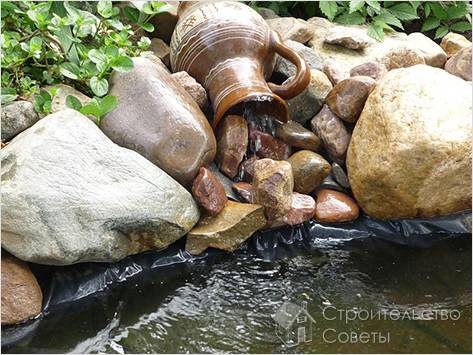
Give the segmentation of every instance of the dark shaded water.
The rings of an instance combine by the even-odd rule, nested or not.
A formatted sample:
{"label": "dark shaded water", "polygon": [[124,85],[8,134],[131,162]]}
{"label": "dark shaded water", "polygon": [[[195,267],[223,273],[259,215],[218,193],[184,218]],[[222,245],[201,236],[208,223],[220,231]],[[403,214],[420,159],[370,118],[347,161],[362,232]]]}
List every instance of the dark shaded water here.
{"label": "dark shaded water", "polygon": [[[161,281],[144,285],[130,284],[105,296],[76,303],[59,314],[52,314],[41,322],[34,336],[11,348],[3,348],[4,352],[97,352],[116,353],[253,352],[257,353],[346,352],[378,353],[395,352],[408,353],[471,352],[471,238],[442,241],[429,249],[416,249],[399,246],[380,241],[339,243],[335,241],[323,241],[318,249],[295,257],[266,262],[247,252],[226,256],[212,266],[200,261],[188,271]],[[305,326],[313,340],[294,346],[287,346],[276,334],[276,324],[272,317],[286,300],[295,303],[307,302],[308,312],[316,322]],[[398,310],[405,318],[396,320],[395,313],[391,313],[391,319],[366,319],[367,310],[375,316],[383,311]],[[345,334],[358,336],[364,332],[370,334],[369,338],[347,340]],[[421,315],[438,320],[408,320],[405,315],[408,311],[410,318]],[[449,319],[440,319],[441,310],[446,314]],[[351,318],[345,322],[339,311]],[[379,343],[389,335],[389,342]]]}

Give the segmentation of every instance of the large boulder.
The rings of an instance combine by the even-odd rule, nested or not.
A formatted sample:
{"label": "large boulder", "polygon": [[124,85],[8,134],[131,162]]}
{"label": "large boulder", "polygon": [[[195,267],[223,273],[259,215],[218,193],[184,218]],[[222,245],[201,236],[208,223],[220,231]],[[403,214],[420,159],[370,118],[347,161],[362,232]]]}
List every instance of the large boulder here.
{"label": "large boulder", "polygon": [[134,151],[119,147],[108,139],[92,121],[76,111],[69,109],[45,117],[32,127],[18,136],[1,150],[2,230],[2,247],[20,259],[43,264],[63,265],[89,261],[100,262],[112,262],[143,251],[164,248],[187,233],[199,219],[199,211],[190,193],[163,171]]}
{"label": "large boulder", "polygon": [[354,130],[347,154],[347,168],[352,191],[362,209],[371,216],[386,219],[394,218],[427,217],[450,214],[471,208],[471,117],[472,113],[471,86],[464,81],[442,70],[424,65],[416,66],[391,71],[380,80],[376,88],[370,95]]}
{"label": "large boulder", "polygon": [[41,312],[42,306],[42,292],[34,275],[29,268],[27,264],[3,251],[1,261],[1,288],[2,292],[1,299],[1,324],[14,324],[28,320],[35,317]]}
{"label": "large boulder", "polygon": [[211,128],[206,118],[194,100],[164,67],[149,59],[141,57],[133,58],[134,66],[133,70],[127,73],[114,72],[111,77],[111,87],[110,94],[118,98],[118,106],[101,121],[101,128],[110,139],[119,145],[136,151],[155,164],[182,184],[188,185],[197,174],[200,167],[209,165],[213,161],[216,151],[216,141]]}

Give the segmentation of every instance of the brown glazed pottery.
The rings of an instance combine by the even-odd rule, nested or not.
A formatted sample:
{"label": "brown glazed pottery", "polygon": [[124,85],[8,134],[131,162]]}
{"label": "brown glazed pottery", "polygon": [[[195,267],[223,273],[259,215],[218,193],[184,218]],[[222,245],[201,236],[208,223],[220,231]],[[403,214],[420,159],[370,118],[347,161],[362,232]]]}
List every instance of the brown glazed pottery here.
{"label": "brown glazed pottery", "polygon": [[[271,30],[262,17],[255,11],[243,3],[230,1],[187,1],[179,3],[178,12],[178,22],[172,37],[170,59],[173,72],[186,71],[205,87],[210,97],[214,111],[213,128],[216,128],[221,118],[227,114],[242,114],[245,109],[249,109],[254,114],[262,114],[271,116],[282,122],[286,122],[288,118],[288,107],[284,99],[292,98],[304,90],[310,81],[310,73],[304,60],[294,51],[282,43],[277,33]],[[283,85],[279,85],[265,82],[272,74],[275,62],[276,53],[295,64],[297,72],[291,81]]]}
{"label": "brown glazed pottery", "polygon": [[209,165],[214,159],[216,152],[216,140],[212,130],[205,116],[190,95],[172,78],[170,73],[160,64],[144,57],[133,58],[134,67],[132,71],[126,73],[114,72],[111,77],[111,86],[110,95],[117,96],[118,104],[114,110],[105,116],[101,123],[100,128],[112,141],[119,145],[136,151],[159,167],[183,185],[189,185],[197,174],[200,167]]}

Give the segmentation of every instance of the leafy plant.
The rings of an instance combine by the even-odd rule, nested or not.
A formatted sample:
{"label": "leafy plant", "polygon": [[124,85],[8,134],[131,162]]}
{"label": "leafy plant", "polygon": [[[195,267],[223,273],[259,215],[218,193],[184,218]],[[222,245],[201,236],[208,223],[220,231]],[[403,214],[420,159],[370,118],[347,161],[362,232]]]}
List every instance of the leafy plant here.
{"label": "leafy plant", "polygon": [[41,90],[40,93],[35,95],[34,106],[35,110],[40,113],[47,114],[51,112],[52,110],[52,102],[53,98],[57,95],[57,88],[53,87],[54,88],[51,88],[49,92],[46,90]]}
{"label": "leafy plant", "polygon": [[444,37],[449,31],[462,32],[472,30],[470,8],[469,2],[463,1],[458,2],[426,2],[424,5],[425,20],[422,27],[421,31],[424,32],[435,30],[435,37],[436,39]]}
{"label": "leafy plant", "polygon": [[96,118],[96,122],[99,126],[102,119],[106,114],[110,112],[115,108],[117,104],[117,100],[115,96],[108,95],[102,98],[96,97],[89,101],[86,105],[82,105],[82,103],[75,97],[69,94],[66,98],[66,104],[67,106],[76,110],[85,115],[91,115]]}
{"label": "leafy plant", "polygon": [[2,33],[0,39],[2,51],[1,62],[2,104],[18,98],[26,98],[32,95],[36,97],[38,111],[47,112],[49,99],[44,91],[39,92],[42,85],[64,82],[89,95],[96,97],[95,102],[102,108],[100,98],[108,94],[108,79],[112,70],[127,72],[133,68],[133,63],[130,57],[139,55],[149,47],[151,41],[146,37],[136,39],[136,31],[141,29],[152,30],[149,20],[156,14],[167,9],[167,4],[163,2],[152,2],[145,5],[142,11],[129,7],[124,8],[125,14],[134,14],[137,18],[137,24],[124,24],[119,17],[120,9],[114,6],[111,1],[103,0],[97,2],[71,3],[73,2],[45,1],[41,2],[31,1],[10,2],[1,1],[1,21]]}

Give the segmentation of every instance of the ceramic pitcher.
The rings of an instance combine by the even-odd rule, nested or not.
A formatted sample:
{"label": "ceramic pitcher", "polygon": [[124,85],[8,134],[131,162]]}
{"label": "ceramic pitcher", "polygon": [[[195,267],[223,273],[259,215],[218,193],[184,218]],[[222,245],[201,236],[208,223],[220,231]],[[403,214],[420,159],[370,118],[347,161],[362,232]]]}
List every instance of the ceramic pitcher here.
{"label": "ceramic pitcher", "polygon": [[[239,113],[245,108],[251,108],[255,114],[268,114],[282,122],[286,122],[288,118],[288,107],[284,100],[296,96],[306,88],[310,81],[310,73],[304,60],[294,51],[282,43],[277,33],[271,30],[262,17],[250,7],[240,2],[226,1],[200,1],[196,2],[188,1],[180,3],[178,10],[179,19],[172,37],[170,57],[173,72],[186,71],[204,86],[208,93],[214,109],[214,118],[212,124],[214,130],[224,114]],[[277,85],[266,81],[271,75],[274,68],[276,53],[292,62],[298,71],[291,81],[283,85]]]}

